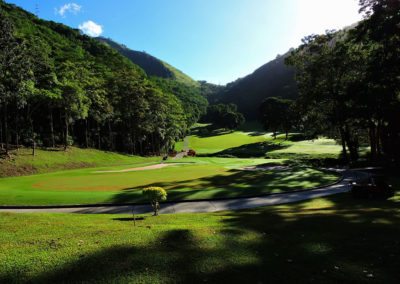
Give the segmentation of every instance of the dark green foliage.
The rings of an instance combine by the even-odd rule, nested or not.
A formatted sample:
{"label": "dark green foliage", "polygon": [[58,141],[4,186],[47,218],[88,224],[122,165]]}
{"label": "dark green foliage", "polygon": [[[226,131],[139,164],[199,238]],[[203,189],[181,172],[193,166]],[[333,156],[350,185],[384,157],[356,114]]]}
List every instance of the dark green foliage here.
{"label": "dark green foliage", "polygon": [[[32,74],[30,68],[30,61],[26,59],[27,55],[26,46],[23,42],[15,37],[13,27],[6,14],[0,10],[0,95],[0,108],[2,115],[0,119],[0,138],[1,150],[3,150],[3,142],[5,145],[5,154],[8,155],[10,138],[11,134],[8,118],[10,116],[14,117],[24,105],[26,105],[28,92],[32,85]],[[17,134],[16,140],[18,144],[19,138]],[[17,124],[17,117],[14,122]],[[10,113],[15,112],[14,115]]]}
{"label": "dark green foliage", "polygon": [[284,62],[287,55],[279,56],[274,60],[257,69],[254,73],[238,80],[227,85],[224,91],[218,97],[218,102],[225,103],[232,103],[237,105],[239,112],[243,113],[247,120],[253,120],[257,119],[257,111],[256,111],[264,100],[269,97],[279,97],[291,99],[296,99],[298,94],[297,91],[295,78],[293,68],[286,66]]}
{"label": "dark green foliage", "polygon": [[208,103],[206,98],[201,95],[199,88],[184,84],[174,80],[169,80],[161,78],[152,77],[152,81],[166,93],[169,93],[174,95],[179,99],[182,104],[183,109],[186,117],[186,123],[190,126],[197,122],[200,118],[200,117],[206,113]]}
{"label": "dark green foliage", "polygon": [[349,150],[351,160],[357,160],[359,145],[369,143],[371,150],[371,158],[375,160],[385,158],[391,161],[400,159],[400,128],[398,122],[400,118],[400,36],[400,2],[389,0],[360,0],[361,12],[365,13],[365,19],[352,29],[339,32],[329,31],[324,35],[313,35],[305,38],[303,44],[287,59],[287,63],[296,67],[298,84],[300,96],[297,105],[302,115],[302,125],[313,133],[324,134],[340,140],[343,148],[343,156],[346,157]]}
{"label": "dark green foliage", "polygon": [[144,52],[134,51],[123,45],[115,42],[110,39],[102,38],[97,38],[97,40],[111,47],[127,58],[132,62],[142,68],[151,79],[163,92],[175,95],[181,103],[186,117],[186,121],[189,127],[190,126],[197,122],[201,116],[205,113],[207,106],[207,100],[203,98],[200,94],[199,84],[183,73],[162,61]]}
{"label": "dark green foliage", "polygon": [[295,124],[295,120],[294,101],[289,100],[275,97],[270,97],[265,100],[261,105],[259,109],[259,120],[263,126],[267,130],[271,130],[276,139],[277,132],[281,131],[286,133],[286,139],[288,138],[288,134]]}
{"label": "dark green foliage", "polygon": [[188,120],[187,109],[182,109],[182,102],[169,92],[166,92],[149,79],[143,70],[113,49],[96,40],[83,35],[78,31],[57,23],[41,20],[19,8],[0,2],[1,17],[0,22],[1,60],[0,95],[2,116],[0,126],[0,145],[6,144],[8,150],[8,142],[17,146],[21,144],[35,148],[36,144],[47,147],[62,145],[66,148],[72,144],[87,147],[128,152],[141,155],[156,154],[169,150],[177,140],[184,136],[189,123],[194,123],[199,114]]}
{"label": "dark green foliage", "polygon": [[224,90],[225,88],[224,86],[213,84],[206,81],[199,81],[200,87],[200,91],[202,96],[206,98],[210,104],[213,104],[218,102],[219,98]]}
{"label": "dark green foliage", "polygon": [[236,129],[244,124],[245,120],[244,116],[237,110],[237,106],[233,104],[217,104],[209,106],[207,110],[207,114],[202,118],[202,121],[208,123],[212,123],[214,128]]}

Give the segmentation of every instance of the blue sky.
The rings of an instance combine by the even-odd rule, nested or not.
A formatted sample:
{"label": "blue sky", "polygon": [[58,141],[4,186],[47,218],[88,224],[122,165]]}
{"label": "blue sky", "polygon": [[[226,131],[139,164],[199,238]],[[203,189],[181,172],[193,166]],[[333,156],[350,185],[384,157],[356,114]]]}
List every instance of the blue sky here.
{"label": "blue sky", "polygon": [[321,33],[328,29],[338,29],[352,24],[362,18],[358,13],[358,0],[113,0],[6,0],[34,13],[38,6],[39,17],[63,23],[74,28],[81,28],[91,35],[101,35],[115,40],[133,49],[147,52],[171,64],[197,80],[205,80],[215,83],[225,84],[253,72],[258,67],[275,58],[277,54],[285,53],[289,48],[298,46],[304,36],[314,33]]}

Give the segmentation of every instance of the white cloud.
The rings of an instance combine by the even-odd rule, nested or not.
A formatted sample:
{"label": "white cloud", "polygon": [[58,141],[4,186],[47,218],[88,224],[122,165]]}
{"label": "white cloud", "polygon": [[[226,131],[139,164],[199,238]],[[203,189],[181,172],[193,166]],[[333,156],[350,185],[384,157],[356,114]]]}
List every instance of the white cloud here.
{"label": "white cloud", "polygon": [[103,33],[103,29],[102,26],[94,22],[89,20],[79,25],[79,29],[84,33],[89,36],[93,37],[97,37],[101,35]]}
{"label": "white cloud", "polygon": [[82,8],[83,7],[75,3],[68,3],[66,4],[57,9],[56,7],[55,12],[55,13],[63,17],[65,17],[66,13],[71,13],[75,15],[77,15],[81,10]]}

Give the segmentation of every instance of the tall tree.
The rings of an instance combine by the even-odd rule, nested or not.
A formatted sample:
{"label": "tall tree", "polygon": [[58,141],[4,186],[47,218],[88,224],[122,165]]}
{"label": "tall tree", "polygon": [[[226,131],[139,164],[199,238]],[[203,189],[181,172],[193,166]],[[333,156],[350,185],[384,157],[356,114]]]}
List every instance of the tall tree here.
{"label": "tall tree", "polygon": [[284,131],[286,135],[286,139],[288,139],[288,135],[291,128],[293,128],[294,122],[294,118],[293,101],[276,97],[271,97],[264,100],[259,109],[259,120],[263,126],[267,130],[271,130],[275,139],[278,131]]}
{"label": "tall tree", "polygon": [[20,100],[19,94],[24,91],[29,84],[29,78],[31,74],[28,71],[28,62],[25,61],[25,45],[23,41],[18,39],[14,36],[14,28],[6,15],[0,10],[0,102],[2,106],[2,111],[3,115],[2,120],[4,127],[4,138],[6,155],[9,155],[9,108],[12,103],[16,107],[21,103]]}

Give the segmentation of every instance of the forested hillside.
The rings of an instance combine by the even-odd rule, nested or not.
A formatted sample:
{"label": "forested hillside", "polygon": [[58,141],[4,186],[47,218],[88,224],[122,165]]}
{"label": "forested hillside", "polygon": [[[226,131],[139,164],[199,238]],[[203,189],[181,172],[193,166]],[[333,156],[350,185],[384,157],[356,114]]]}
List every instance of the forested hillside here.
{"label": "forested hillside", "polygon": [[113,48],[128,59],[133,63],[141,67],[156,85],[164,92],[172,94],[176,96],[181,101],[188,125],[191,125],[198,121],[201,116],[206,112],[207,106],[207,101],[202,94],[199,82],[195,81],[185,74],[168,64],[144,52],[135,51],[110,39],[102,38],[97,38],[99,41],[104,43]]}
{"label": "forested hillside", "polygon": [[297,89],[295,79],[294,68],[285,65],[285,59],[288,55],[287,53],[264,65],[251,74],[227,85],[223,92],[218,94],[215,99],[219,102],[228,104],[229,102],[237,105],[240,112],[244,114],[247,119],[252,120],[257,119],[257,110],[265,98],[279,96],[285,98],[295,99],[297,96]]}
{"label": "forested hillside", "polygon": [[0,1],[0,111],[1,115],[0,128],[0,145],[6,154],[10,148],[21,145],[50,147],[75,145],[110,150],[122,151],[137,154],[153,154],[171,148],[175,141],[183,137],[190,124],[194,122],[199,115],[196,109],[194,114],[174,95],[150,80],[143,70],[113,49],[64,25],[41,20],[35,16],[15,6]]}
{"label": "forested hillside", "polygon": [[135,64],[141,67],[145,71],[148,76],[153,76],[166,79],[170,79],[189,86],[198,87],[199,83],[191,78],[187,75],[182,72],[169,64],[145,52],[136,51],[131,49],[124,45],[116,42],[108,38],[100,37],[96,39],[110,46],[129,59]]}

